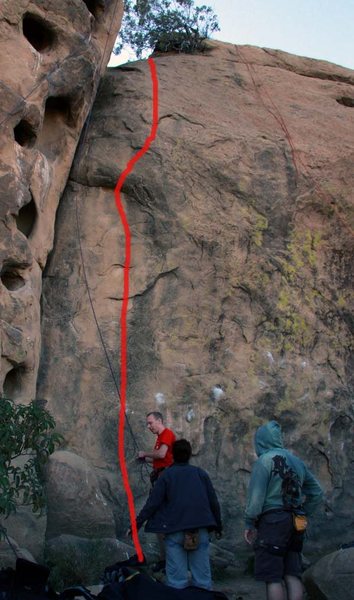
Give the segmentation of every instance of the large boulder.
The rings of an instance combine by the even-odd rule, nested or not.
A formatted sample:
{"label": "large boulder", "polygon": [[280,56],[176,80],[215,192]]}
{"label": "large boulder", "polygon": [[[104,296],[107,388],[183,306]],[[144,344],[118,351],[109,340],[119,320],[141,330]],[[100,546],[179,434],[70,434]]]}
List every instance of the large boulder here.
{"label": "large boulder", "polygon": [[48,481],[47,488],[47,525],[46,536],[48,540],[55,537],[65,534],[89,538],[106,537],[115,537],[115,524],[111,508],[105,500],[100,490],[99,483],[94,472],[86,460],[76,454],[66,451],[57,451],[50,458],[47,470]]}
{"label": "large boulder", "polygon": [[15,569],[17,558],[22,558],[35,563],[35,559],[28,549],[20,547],[16,540],[8,536],[4,539],[3,537],[0,541],[0,569],[11,568]]}
{"label": "large boulder", "polygon": [[76,536],[64,534],[46,541],[46,560],[51,566],[51,572],[50,579],[56,590],[61,590],[69,585],[80,584],[90,585],[99,583],[105,568],[119,561],[124,561],[134,553],[134,549],[130,546],[113,538],[107,538],[103,535],[98,538],[93,538],[89,539]]}
{"label": "large boulder", "polygon": [[45,537],[46,525],[46,514],[42,515],[34,514],[30,506],[18,507],[15,514],[9,516],[6,520],[5,524],[6,528],[16,540],[21,540],[21,546],[27,549],[35,558],[39,563],[43,558],[43,545]]}
{"label": "large boulder", "polygon": [[309,600],[348,600],[353,597],[354,583],[354,547],[336,551],[322,558],[306,571],[303,575],[303,579],[308,595]]}

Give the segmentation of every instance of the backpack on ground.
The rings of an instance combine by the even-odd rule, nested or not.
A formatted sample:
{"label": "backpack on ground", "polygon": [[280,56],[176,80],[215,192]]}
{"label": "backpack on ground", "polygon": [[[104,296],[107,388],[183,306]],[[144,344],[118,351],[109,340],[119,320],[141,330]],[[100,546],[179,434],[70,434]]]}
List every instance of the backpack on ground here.
{"label": "backpack on ground", "polygon": [[227,600],[227,597],[221,592],[210,591],[192,586],[179,590],[168,586],[139,571],[123,567],[117,574],[115,582],[106,585],[97,597],[98,600]]}
{"label": "backpack on ground", "polygon": [[10,568],[0,571],[0,600],[45,600],[58,598],[58,595],[52,590],[48,586],[49,569],[42,565],[17,557],[15,570]]}

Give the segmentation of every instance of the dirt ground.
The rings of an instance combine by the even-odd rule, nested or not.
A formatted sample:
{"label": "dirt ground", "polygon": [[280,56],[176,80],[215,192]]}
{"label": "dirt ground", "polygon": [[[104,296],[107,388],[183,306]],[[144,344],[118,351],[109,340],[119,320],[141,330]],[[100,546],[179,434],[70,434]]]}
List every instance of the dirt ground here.
{"label": "dirt ground", "polygon": [[[224,581],[214,582],[214,588],[215,590],[224,592],[229,600],[266,600],[265,589],[264,584],[257,582],[250,576],[244,576],[236,578],[233,577],[226,577]],[[97,586],[90,586],[91,593],[98,594],[102,589],[102,584]],[[163,582],[163,577],[157,577],[155,578]]]}
{"label": "dirt ground", "polygon": [[[222,574],[219,569],[217,575],[213,580],[214,588],[217,591],[222,591],[227,596],[228,600],[266,600],[266,592],[264,583],[255,581],[251,575],[241,574],[230,568],[225,568]],[[142,569],[142,571],[151,576],[153,575],[155,579],[164,583],[165,581],[165,576],[161,573],[154,574],[148,569]],[[101,590],[103,586],[91,586],[90,589],[94,594],[98,594]],[[304,600],[308,598],[304,591]]]}
{"label": "dirt ground", "polygon": [[214,586],[215,590],[224,592],[229,600],[266,600],[265,586],[262,582],[257,582],[250,576],[242,576],[235,578],[227,578],[222,582],[215,582]]}
{"label": "dirt ground", "polygon": [[[265,585],[260,582],[256,582],[251,575],[240,575],[234,572],[233,570],[225,569],[223,573],[218,572],[217,577],[214,577],[213,581],[215,590],[224,592],[229,600],[266,600]],[[158,574],[158,575],[154,577],[163,583],[165,578],[162,575]]]}

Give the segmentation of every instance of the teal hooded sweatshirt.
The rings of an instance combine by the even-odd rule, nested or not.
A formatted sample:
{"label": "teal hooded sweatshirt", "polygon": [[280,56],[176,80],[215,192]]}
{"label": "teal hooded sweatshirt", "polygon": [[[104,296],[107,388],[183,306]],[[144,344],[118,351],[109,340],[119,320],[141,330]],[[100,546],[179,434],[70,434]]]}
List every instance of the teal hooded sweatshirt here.
{"label": "teal hooded sweatshirt", "polygon": [[323,497],[323,492],[319,483],[301,459],[295,456],[283,447],[282,436],[280,425],[275,421],[271,421],[257,429],[255,436],[255,448],[258,458],[253,467],[249,486],[245,516],[246,529],[254,529],[257,521],[261,514],[273,509],[283,509],[287,510],[300,509],[307,515],[311,515],[316,507],[321,501]]}

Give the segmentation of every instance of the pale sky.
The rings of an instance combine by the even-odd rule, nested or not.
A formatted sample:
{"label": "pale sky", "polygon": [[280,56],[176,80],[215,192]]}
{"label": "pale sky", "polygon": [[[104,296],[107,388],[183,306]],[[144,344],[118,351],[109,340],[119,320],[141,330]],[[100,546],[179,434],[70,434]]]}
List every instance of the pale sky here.
{"label": "pale sky", "polygon": [[[215,39],[238,44],[249,44],[257,46],[283,50],[295,54],[329,61],[349,68],[354,69],[354,0],[207,0],[201,1],[197,0],[194,4],[199,5],[205,4],[212,7],[218,16],[220,31],[213,35]],[[110,67],[122,62],[122,57],[112,57]],[[125,57],[123,62],[129,59]]]}

